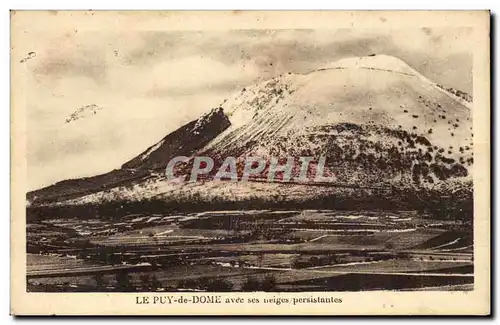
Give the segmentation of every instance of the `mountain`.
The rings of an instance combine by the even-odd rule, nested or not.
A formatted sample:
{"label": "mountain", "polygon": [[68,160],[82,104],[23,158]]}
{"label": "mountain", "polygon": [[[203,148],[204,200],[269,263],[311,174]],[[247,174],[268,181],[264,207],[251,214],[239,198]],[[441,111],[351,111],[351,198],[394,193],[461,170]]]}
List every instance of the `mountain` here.
{"label": "mountain", "polygon": [[[433,190],[445,194],[471,186],[470,170],[473,164],[471,106],[467,96],[451,92],[427,79],[398,58],[382,55],[367,57],[343,59],[321,69],[304,74],[286,74],[245,88],[200,118],[183,126],[123,165],[121,169],[103,175],[85,179],[64,181],[43,189],[28,193],[28,200],[34,205],[52,203],[63,204],[83,204],[126,200],[139,202],[153,198],[164,200],[182,197],[186,200],[202,197],[206,200],[242,200],[246,198],[285,197],[289,199],[305,200],[326,193],[344,196],[363,196],[359,189],[379,189],[412,191]],[[240,164],[246,156],[259,156],[266,159],[307,156],[315,157],[326,156],[326,172],[335,176],[335,182],[319,188],[313,184],[226,183],[222,185],[209,177],[202,182],[180,184],[167,180],[164,175],[164,168],[173,156],[211,156],[219,167],[227,156],[237,157]],[[188,166],[180,171],[188,174]]]}

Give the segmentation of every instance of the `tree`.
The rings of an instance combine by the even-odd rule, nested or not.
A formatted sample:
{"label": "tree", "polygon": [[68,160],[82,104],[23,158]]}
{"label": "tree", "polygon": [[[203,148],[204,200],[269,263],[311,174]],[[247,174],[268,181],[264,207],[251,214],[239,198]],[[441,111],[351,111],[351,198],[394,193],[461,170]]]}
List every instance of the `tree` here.
{"label": "tree", "polygon": [[86,259],[88,254],[87,250],[84,246],[84,248],[81,249],[83,250],[78,251],[76,255],[77,259]]}
{"label": "tree", "polygon": [[264,256],[263,252],[262,254],[261,252],[258,256],[258,265],[261,269],[262,268]]}
{"label": "tree", "polygon": [[248,277],[242,285],[242,291],[248,292],[259,291],[260,291],[260,284],[258,280],[257,279]]}
{"label": "tree", "polygon": [[232,283],[224,279],[221,279],[218,278],[214,279],[210,279],[206,285],[206,290],[210,292],[228,292],[232,291],[233,285]]}
{"label": "tree", "polygon": [[267,275],[263,280],[261,284],[261,290],[266,292],[273,291],[275,290],[277,282],[276,278],[274,275],[270,274],[271,275]]}
{"label": "tree", "polygon": [[151,278],[149,274],[145,273],[145,274],[140,275],[139,280],[140,278],[140,283],[141,291],[150,291],[151,289]]}
{"label": "tree", "polygon": [[292,264],[292,268],[299,269],[303,268],[303,262],[301,260],[300,256],[295,257],[292,261],[291,266]]}
{"label": "tree", "polygon": [[103,275],[100,273],[98,273],[94,275],[93,278],[96,284],[97,291],[102,291],[104,289],[105,285]]}
{"label": "tree", "polygon": [[151,280],[151,287],[152,291],[156,291],[160,288],[162,287],[162,283],[160,282],[156,276],[157,275],[152,275]]}
{"label": "tree", "polygon": [[119,291],[126,292],[135,291],[135,289],[131,283],[130,278],[130,276],[126,270],[122,270],[116,274],[117,288]]}
{"label": "tree", "polygon": [[246,279],[246,280],[242,285],[242,291],[263,291],[267,292],[275,290],[277,281],[274,275],[267,275],[264,279],[260,280],[253,278],[250,277]]}

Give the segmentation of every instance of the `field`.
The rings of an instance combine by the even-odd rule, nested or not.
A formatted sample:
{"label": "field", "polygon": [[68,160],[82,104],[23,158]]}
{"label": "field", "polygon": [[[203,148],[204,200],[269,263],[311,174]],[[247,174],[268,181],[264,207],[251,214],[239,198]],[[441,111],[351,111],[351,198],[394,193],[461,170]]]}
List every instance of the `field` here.
{"label": "field", "polygon": [[180,215],[127,215],[119,218],[80,220],[74,218],[45,220],[28,225],[28,290],[33,291],[260,291],[336,291],[385,290],[454,290],[458,288],[472,288],[474,282],[472,249],[473,243],[471,226],[451,221],[433,221],[412,211],[372,212],[343,212],[324,210],[281,211],[217,211]]}
{"label": "field", "polygon": [[99,266],[99,264],[84,260],[65,256],[47,255],[31,254],[27,254],[27,271],[28,273],[47,270],[83,269],[95,266]]}
{"label": "field", "polygon": [[321,267],[315,268],[322,271],[350,272],[355,273],[382,273],[386,272],[401,273],[414,273],[425,272],[432,273],[444,269],[452,269],[454,268],[459,269],[462,267],[471,265],[469,261],[435,261],[403,260],[395,260],[379,261],[359,263],[352,263]]}

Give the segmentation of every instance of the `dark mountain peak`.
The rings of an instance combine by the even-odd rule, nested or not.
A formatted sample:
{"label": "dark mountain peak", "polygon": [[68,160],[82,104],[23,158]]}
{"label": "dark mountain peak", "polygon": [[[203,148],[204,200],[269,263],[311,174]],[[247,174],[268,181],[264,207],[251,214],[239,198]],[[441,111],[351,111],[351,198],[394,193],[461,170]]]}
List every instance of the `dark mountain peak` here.
{"label": "dark mountain peak", "polygon": [[190,122],[171,133],[139,155],[123,165],[122,169],[142,169],[154,170],[165,167],[171,158],[178,156],[191,156],[197,151],[201,149],[231,125],[221,106],[213,109],[196,120]]}
{"label": "dark mountain peak", "polygon": [[200,117],[196,122],[193,127],[192,131],[194,134],[198,134],[202,131],[203,131],[205,126],[208,124],[212,123],[214,121],[221,121],[225,119],[227,120],[227,118],[222,107],[216,107],[218,108],[214,108],[209,112]]}

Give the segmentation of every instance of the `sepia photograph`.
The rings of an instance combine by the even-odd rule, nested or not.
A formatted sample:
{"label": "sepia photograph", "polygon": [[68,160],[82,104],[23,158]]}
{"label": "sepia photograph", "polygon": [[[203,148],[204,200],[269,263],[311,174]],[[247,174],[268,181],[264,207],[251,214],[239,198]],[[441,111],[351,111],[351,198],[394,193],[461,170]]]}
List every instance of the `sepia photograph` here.
{"label": "sepia photograph", "polygon": [[[14,140],[23,143],[16,196],[20,213],[11,217],[23,241],[14,243],[20,254],[13,255],[24,271],[20,280],[25,295],[127,293],[132,307],[138,304],[169,304],[172,297],[186,297],[190,303],[214,303],[226,294],[264,294],[259,303],[296,305],[305,302],[343,306],[343,293],[367,295],[374,293],[401,294],[473,294],[489,280],[475,272],[490,265],[483,257],[489,257],[489,180],[483,175],[489,168],[489,75],[488,12],[464,12],[449,21],[463,21],[463,25],[432,22],[452,13],[434,12],[427,26],[409,11],[404,13],[415,21],[398,28],[391,13],[375,12],[355,17],[354,23],[368,16],[374,25],[348,23],[327,25],[253,24],[232,27],[230,20],[253,21],[259,12],[177,13],[168,12],[12,11],[12,93],[14,133]],[[222,20],[227,16],[226,28],[210,28],[194,19]],[[274,12],[263,18],[294,17],[301,13]],[[330,16],[348,19],[349,14],[331,12]],[[56,20],[62,24],[50,27],[43,23]],[[159,24],[143,26],[149,19]],[[477,67],[478,60],[487,66]]]}

